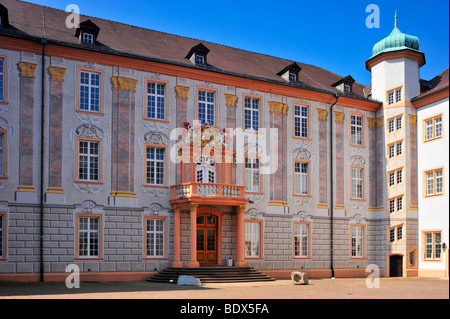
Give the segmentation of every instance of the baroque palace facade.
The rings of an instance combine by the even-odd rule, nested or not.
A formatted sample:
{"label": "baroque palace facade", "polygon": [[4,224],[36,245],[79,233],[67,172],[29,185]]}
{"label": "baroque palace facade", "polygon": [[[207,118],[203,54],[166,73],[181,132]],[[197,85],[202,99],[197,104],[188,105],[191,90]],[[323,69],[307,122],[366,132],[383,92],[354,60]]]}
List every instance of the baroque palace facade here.
{"label": "baroque palace facade", "polygon": [[[330,277],[367,276],[366,265],[376,264],[383,276],[417,276],[419,261],[431,256],[448,265],[448,253],[436,253],[448,239],[448,225],[425,236],[427,249],[422,253],[418,219],[419,177],[417,162],[418,138],[417,109],[444,99],[447,110],[441,121],[448,121],[448,70],[432,81],[420,80],[419,69],[426,61],[417,38],[400,33],[396,25],[390,36],[375,45],[365,67],[372,73],[372,87],[359,84],[350,75],[342,77],[319,67],[81,15],[79,28],[66,28],[67,12],[19,1],[1,0],[0,13],[0,280],[65,280],[67,265],[76,264],[84,275],[101,280],[139,280],[167,267],[200,267],[204,265],[226,265],[231,258],[235,266],[250,266],[277,277],[290,275],[290,271],[303,269],[311,277]],[[442,173],[431,171],[437,184]]]}

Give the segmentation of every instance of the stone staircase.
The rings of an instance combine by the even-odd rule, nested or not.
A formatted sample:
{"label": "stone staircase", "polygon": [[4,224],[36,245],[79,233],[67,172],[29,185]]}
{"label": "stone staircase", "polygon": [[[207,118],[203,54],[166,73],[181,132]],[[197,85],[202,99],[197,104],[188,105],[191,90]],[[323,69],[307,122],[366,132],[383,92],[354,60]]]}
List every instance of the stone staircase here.
{"label": "stone staircase", "polygon": [[186,275],[196,277],[203,283],[221,283],[244,282],[274,281],[275,279],[264,274],[256,270],[252,267],[220,267],[217,266],[213,267],[185,268],[177,268],[169,267],[145,280],[152,282],[177,283],[178,277],[181,275]]}

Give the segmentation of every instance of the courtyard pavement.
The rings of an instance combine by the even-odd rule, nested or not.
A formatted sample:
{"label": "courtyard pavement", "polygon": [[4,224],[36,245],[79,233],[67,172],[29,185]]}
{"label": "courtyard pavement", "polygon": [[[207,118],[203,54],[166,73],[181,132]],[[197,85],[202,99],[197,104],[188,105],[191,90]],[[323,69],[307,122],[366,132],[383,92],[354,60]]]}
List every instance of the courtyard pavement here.
{"label": "courtyard pavement", "polygon": [[366,288],[366,278],[343,279],[339,278],[336,279],[310,279],[308,285],[294,285],[291,280],[278,280],[271,282],[233,283],[210,283],[204,284],[200,287],[186,286],[179,286],[175,284],[156,283],[144,281],[140,282],[80,282],[80,288],[67,288],[64,282],[60,283],[0,283],[0,299],[178,299],[182,300],[207,299],[222,299],[239,300],[250,299],[254,300],[263,299],[449,299],[449,278],[440,279],[418,278],[381,278],[379,282],[379,288]]}

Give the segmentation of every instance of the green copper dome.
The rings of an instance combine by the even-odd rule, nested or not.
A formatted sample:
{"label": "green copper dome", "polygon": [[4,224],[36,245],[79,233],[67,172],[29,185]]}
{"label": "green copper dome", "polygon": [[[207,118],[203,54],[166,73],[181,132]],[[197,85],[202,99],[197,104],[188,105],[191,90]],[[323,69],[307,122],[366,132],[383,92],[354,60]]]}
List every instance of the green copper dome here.
{"label": "green copper dome", "polygon": [[382,40],[375,44],[372,51],[372,57],[381,53],[401,50],[406,49],[410,49],[418,51],[419,49],[419,41],[418,37],[413,36],[405,34],[400,31],[397,26],[397,13],[395,16],[395,26],[390,35]]}

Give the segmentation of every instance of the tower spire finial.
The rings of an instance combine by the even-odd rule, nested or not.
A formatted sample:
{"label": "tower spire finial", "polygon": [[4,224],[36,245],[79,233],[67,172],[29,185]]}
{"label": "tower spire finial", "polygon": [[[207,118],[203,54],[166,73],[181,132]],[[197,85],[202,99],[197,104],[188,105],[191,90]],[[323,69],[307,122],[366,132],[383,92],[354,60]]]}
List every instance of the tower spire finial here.
{"label": "tower spire finial", "polygon": [[395,11],[395,28],[397,28],[397,11]]}

